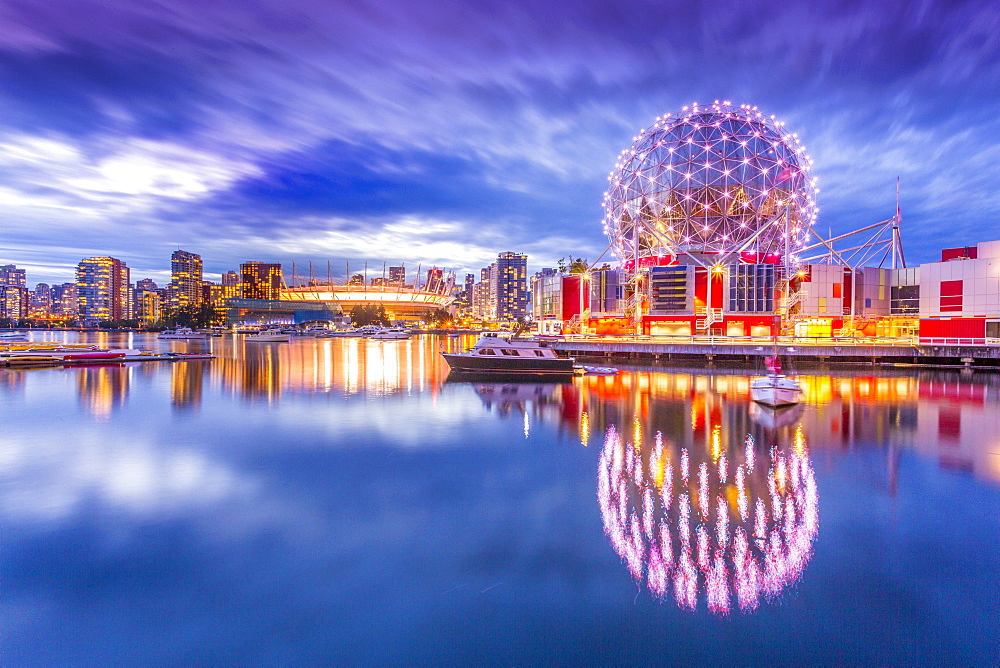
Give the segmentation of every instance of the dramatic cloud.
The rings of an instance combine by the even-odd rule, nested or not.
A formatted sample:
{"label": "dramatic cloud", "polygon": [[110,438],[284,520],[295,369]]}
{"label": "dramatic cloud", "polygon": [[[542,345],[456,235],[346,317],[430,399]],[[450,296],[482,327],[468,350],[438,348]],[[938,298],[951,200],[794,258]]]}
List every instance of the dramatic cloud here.
{"label": "dramatic cloud", "polygon": [[133,276],[161,276],[177,246],[203,254],[208,272],[226,271],[245,259],[326,263],[402,261],[474,271],[501,250],[528,251],[533,269],[570,253],[595,259],[607,244],[600,231],[601,196],[616,155],[653,118],[696,100],[750,102],[784,119],[811,150],[822,190],[820,228],[844,231],[887,218],[895,209],[895,178],[900,176],[908,258],[929,261],[940,247],[992,239],[1000,207],[992,193],[999,176],[1000,9],[987,2],[792,3],[771,2],[441,2],[431,3],[282,1],[105,3],[94,0],[0,0],[0,260],[28,267],[29,281],[63,282],[83,255],[112,253],[133,266]]}

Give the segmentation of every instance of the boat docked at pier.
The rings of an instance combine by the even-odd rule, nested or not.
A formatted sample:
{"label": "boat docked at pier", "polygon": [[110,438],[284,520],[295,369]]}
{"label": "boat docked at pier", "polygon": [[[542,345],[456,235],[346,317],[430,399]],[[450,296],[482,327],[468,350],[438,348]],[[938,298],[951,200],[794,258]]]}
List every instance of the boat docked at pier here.
{"label": "boat docked at pier", "polygon": [[383,328],[373,333],[369,338],[380,340],[399,340],[411,338],[412,333],[409,329],[403,328]]}
{"label": "boat docked at pier", "polygon": [[292,335],[280,329],[275,328],[261,331],[257,333],[246,336],[245,341],[248,342],[289,342]]}
{"label": "boat docked at pier", "polygon": [[491,375],[524,376],[562,375],[569,376],[575,373],[573,359],[561,357],[544,342],[532,339],[508,338],[487,332],[478,340],[470,351],[462,353],[441,353],[451,368],[452,372]]}
{"label": "boat docked at pier", "polygon": [[187,327],[177,327],[179,328],[165,330],[159,333],[157,339],[176,340],[204,340],[208,338],[209,334],[202,332],[195,331]]}

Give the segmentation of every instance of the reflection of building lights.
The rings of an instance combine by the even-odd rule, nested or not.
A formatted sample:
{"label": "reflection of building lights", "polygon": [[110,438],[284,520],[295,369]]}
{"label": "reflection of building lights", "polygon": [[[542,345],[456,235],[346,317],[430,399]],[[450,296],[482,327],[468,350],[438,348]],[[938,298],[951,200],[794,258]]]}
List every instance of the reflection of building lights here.
{"label": "reflection of building lights", "polygon": [[524,436],[527,440],[530,432],[530,426],[529,415],[526,410],[523,414],[523,430]]}
{"label": "reflection of building lights", "polygon": [[581,413],[580,424],[580,432],[581,442],[583,446],[587,446],[589,442],[590,432],[590,425],[589,414],[585,411]]}
{"label": "reflection of building lights", "polygon": [[689,454],[682,448],[676,473],[682,483],[673,489],[674,469],[659,436],[644,461],[644,450],[623,442],[613,425],[607,433],[599,464],[598,495],[605,529],[613,546],[638,582],[643,582],[656,597],[665,598],[671,593],[679,606],[695,610],[700,591],[712,612],[725,615],[736,605],[743,611],[755,610],[761,599],[770,600],[799,578],[811,556],[812,543],[818,531],[818,499],[813,471],[804,450],[787,453],[772,447],[766,469],[755,465],[752,437],[746,439],[746,453],[741,462],[732,462],[735,489],[727,484],[729,460],[724,455],[716,462],[699,462],[695,499],[688,492]]}

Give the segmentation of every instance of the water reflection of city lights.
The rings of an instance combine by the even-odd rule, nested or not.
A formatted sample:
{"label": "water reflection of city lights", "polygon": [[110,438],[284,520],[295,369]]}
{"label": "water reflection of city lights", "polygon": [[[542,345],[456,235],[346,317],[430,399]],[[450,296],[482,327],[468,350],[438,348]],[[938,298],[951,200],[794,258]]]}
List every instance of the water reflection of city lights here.
{"label": "water reflection of city lights", "polygon": [[614,425],[608,429],[600,459],[598,494],[605,530],[613,546],[637,581],[644,584],[658,599],[672,597],[681,608],[697,609],[700,594],[712,612],[725,615],[735,608],[747,613],[757,608],[761,600],[772,600],[800,577],[809,560],[818,528],[818,497],[814,475],[799,430],[794,447],[786,451],[774,445],[766,458],[756,457],[753,437],[747,436],[742,457],[721,453],[693,466],[687,448],[682,448],[675,464],[659,432],[651,449],[625,442]]}

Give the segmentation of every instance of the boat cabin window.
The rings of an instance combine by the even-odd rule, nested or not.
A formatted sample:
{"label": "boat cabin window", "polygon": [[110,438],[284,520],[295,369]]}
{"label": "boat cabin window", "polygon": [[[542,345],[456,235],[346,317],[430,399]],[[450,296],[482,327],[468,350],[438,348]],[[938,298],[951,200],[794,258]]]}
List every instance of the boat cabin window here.
{"label": "boat cabin window", "polygon": [[540,350],[535,350],[534,352],[537,357],[543,357],[544,355],[542,351]]}
{"label": "boat cabin window", "polygon": [[501,349],[501,353],[504,355],[509,356],[516,356],[518,355],[517,351],[509,349]]}
{"label": "boat cabin window", "polygon": [[496,354],[494,350],[490,349],[481,349],[480,352],[481,355],[494,355]]}

